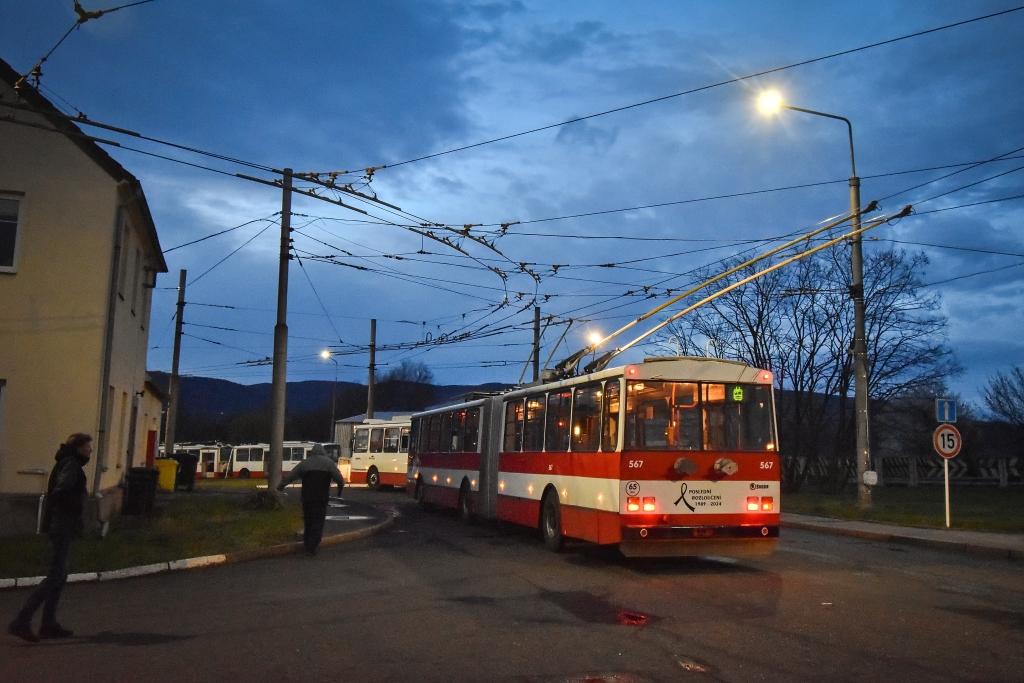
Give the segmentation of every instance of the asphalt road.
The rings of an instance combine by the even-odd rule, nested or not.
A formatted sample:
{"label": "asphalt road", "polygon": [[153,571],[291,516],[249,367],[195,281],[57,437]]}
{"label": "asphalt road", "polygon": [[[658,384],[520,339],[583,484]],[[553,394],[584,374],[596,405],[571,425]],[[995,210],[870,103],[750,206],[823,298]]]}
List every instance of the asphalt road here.
{"label": "asphalt road", "polygon": [[[786,529],[776,555],[756,560],[628,560],[593,546],[571,545],[563,555],[550,554],[530,532],[489,524],[463,525],[453,514],[422,512],[401,494],[346,489],[346,496],[397,507],[403,516],[379,536],[325,549],[316,558],[294,555],[208,569],[68,587],[61,619],[81,637],[29,646],[6,636],[0,640],[0,681],[103,680],[562,681],[794,680],[905,681],[1021,681],[1024,677],[1024,576],[1019,562],[988,559]],[[0,614],[12,615],[27,593],[23,590],[0,592]]]}

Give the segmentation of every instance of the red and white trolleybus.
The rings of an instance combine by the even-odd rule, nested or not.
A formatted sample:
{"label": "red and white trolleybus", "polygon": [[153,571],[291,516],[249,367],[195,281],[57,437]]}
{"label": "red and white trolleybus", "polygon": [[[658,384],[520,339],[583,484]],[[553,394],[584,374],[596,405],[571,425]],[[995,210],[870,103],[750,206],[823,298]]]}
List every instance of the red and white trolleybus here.
{"label": "red and white trolleybus", "polygon": [[771,373],[736,362],[709,358],[648,358],[642,363],[603,370],[555,382],[534,385],[413,415],[408,491],[424,503],[457,508],[463,517],[479,516],[539,528],[546,545],[558,551],[566,537],[617,546],[626,556],[755,555],[772,553],[779,534],[780,475]]}

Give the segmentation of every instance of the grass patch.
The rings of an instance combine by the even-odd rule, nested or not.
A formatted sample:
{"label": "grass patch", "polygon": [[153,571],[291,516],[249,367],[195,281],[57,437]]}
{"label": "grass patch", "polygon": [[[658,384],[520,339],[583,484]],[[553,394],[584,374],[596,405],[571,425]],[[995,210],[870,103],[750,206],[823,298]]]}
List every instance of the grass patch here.
{"label": "grass patch", "polygon": [[254,490],[259,486],[267,487],[267,480],[262,478],[252,478],[246,479],[234,478],[232,479],[195,479],[195,485],[196,489],[202,491],[241,491]]}
{"label": "grass patch", "polygon": [[[285,502],[283,509],[264,510],[253,507],[248,496],[193,496],[180,492],[172,498],[159,500],[157,508],[150,517],[123,516],[113,522],[106,539],[87,534],[75,541],[71,550],[70,569],[72,573],[100,571],[206,555],[238,551],[295,541],[295,531],[302,528],[301,510],[296,502]],[[45,575],[49,552],[48,538],[32,534],[0,538],[0,578]]]}
{"label": "grass patch", "polygon": [[[806,492],[783,494],[781,507],[784,512],[815,515],[844,519],[879,522],[926,528],[945,528],[944,490],[942,486],[920,486],[915,488],[903,487],[873,488],[873,509],[863,511],[858,508],[855,491],[833,494]],[[955,529],[1011,533],[1024,533],[1024,516],[1021,512],[1024,501],[1024,487],[999,488],[963,486],[950,488],[951,528]]]}

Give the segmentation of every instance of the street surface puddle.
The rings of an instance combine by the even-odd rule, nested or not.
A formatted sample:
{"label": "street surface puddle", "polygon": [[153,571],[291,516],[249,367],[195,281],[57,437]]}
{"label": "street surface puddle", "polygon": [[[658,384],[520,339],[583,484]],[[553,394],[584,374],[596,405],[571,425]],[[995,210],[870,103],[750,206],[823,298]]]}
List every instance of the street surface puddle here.
{"label": "street surface puddle", "polygon": [[334,521],[344,521],[363,520],[367,520],[372,519],[372,517],[366,516],[344,515],[328,515],[324,518],[327,520]]}
{"label": "street surface puddle", "polygon": [[581,620],[590,623],[618,624],[636,626],[645,626],[659,620],[659,617],[645,614],[634,610],[625,609],[591,593],[580,591],[541,591],[538,597],[557,606]]}

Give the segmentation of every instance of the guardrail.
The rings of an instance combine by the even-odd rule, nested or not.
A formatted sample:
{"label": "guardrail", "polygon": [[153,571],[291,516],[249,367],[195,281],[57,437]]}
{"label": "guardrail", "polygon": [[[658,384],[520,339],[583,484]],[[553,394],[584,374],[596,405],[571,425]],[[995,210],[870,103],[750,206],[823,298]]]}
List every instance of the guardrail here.
{"label": "guardrail", "polygon": [[[1006,457],[956,458],[949,460],[949,473],[951,482],[969,484],[995,484],[1002,489],[1014,485],[1024,484],[1024,458],[1016,456]],[[876,454],[874,460],[880,486],[888,484],[914,486],[921,484],[942,483],[944,479],[942,459],[937,456],[926,457],[902,456],[881,456]]]}

